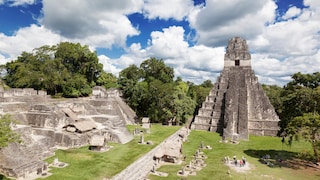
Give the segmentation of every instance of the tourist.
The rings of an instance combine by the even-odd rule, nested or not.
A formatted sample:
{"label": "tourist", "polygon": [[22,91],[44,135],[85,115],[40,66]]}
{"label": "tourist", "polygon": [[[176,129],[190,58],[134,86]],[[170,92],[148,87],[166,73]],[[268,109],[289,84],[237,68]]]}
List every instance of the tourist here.
{"label": "tourist", "polygon": [[241,168],[242,166],[243,168],[243,161],[241,159],[239,163]]}
{"label": "tourist", "polygon": [[246,163],[246,158],[244,157],[242,157],[243,165],[243,167]]}

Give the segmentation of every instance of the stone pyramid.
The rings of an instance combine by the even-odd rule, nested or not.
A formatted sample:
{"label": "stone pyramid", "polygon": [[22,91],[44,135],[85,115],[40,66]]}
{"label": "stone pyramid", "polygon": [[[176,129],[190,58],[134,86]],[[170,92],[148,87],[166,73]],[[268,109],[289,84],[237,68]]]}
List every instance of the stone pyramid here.
{"label": "stone pyramid", "polygon": [[203,130],[216,132],[220,133],[223,139],[230,139],[234,140],[243,139],[248,139],[249,134],[265,136],[264,135],[274,136],[277,135],[279,118],[269,100],[258,81],[251,67],[251,57],[246,40],[242,39],[239,37],[235,37],[229,40],[224,59],[224,68],[209,94],[206,98],[198,112],[191,126],[191,129],[196,130]]}

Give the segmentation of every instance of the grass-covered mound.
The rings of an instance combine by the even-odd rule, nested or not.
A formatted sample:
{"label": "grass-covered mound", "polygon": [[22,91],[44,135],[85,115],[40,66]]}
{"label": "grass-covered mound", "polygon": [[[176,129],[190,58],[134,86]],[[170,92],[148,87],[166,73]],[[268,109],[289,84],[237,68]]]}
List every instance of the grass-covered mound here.
{"label": "grass-covered mound", "polygon": [[[320,175],[320,168],[314,165],[311,168],[312,163],[308,163],[300,158],[312,152],[311,145],[308,143],[303,141],[299,142],[293,142],[292,146],[282,145],[281,138],[275,137],[264,137],[250,136],[250,141],[242,141],[238,144],[226,143],[220,143],[221,138],[218,134],[202,131],[192,131],[188,138],[189,141],[184,143],[183,148],[183,152],[187,160],[180,165],[171,165],[161,166],[157,171],[170,173],[168,177],[161,177],[150,175],[149,178],[153,180],[162,179],[170,179],[174,180],[183,178],[177,175],[177,172],[183,167],[189,163],[202,141],[204,142],[204,145],[209,145],[214,149],[210,150],[203,149],[204,154],[208,157],[204,162],[208,165],[200,171],[197,171],[197,176],[189,176],[185,179],[191,180],[195,179],[199,180],[214,179],[248,179],[246,180],[269,179],[297,180],[306,179],[319,179]],[[243,155],[249,164],[250,169],[245,172],[236,172],[233,168],[226,166],[223,160],[225,156],[229,156],[232,160],[234,154],[239,160]],[[269,154],[271,158],[267,160],[271,162],[275,165],[271,167],[259,161],[260,157]],[[281,164],[276,161],[280,159],[283,160]],[[230,170],[230,174],[226,173]]]}
{"label": "grass-covered mound", "polygon": [[[47,161],[51,164],[56,156],[60,162],[64,162],[69,164],[69,166],[62,168],[53,168],[50,172],[54,174],[45,179],[56,180],[66,179],[71,180],[90,180],[106,178],[110,178],[120,172],[137,159],[142,156],[175,132],[182,127],[172,127],[157,125],[152,125],[150,134],[145,134],[144,137],[145,141],[152,141],[154,145],[142,145],[138,143],[140,136],[136,136],[132,141],[126,144],[111,143],[107,145],[113,146],[109,151],[105,152],[93,152],[88,150],[88,147],[83,147],[78,149],[60,150],[56,150],[56,155]],[[134,128],[140,126],[128,126],[129,131],[132,132]]]}

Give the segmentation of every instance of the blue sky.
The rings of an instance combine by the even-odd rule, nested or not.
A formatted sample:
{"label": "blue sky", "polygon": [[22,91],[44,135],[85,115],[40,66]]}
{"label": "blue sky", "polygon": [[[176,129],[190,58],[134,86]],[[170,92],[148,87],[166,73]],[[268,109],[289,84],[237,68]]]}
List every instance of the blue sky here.
{"label": "blue sky", "polygon": [[310,73],[319,71],[320,61],[320,1],[310,0],[261,0],[257,1],[241,0],[173,0],[169,1],[161,0],[119,0],[115,1],[97,0],[54,0],[0,0],[0,65],[15,59],[24,51],[30,52],[35,48],[45,45],[53,45],[63,41],[78,42],[84,45],[88,45],[91,49],[97,51],[100,62],[104,65],[104,70],[116,75],[131,64],[139,64],[150,57],[161,59],[168,65],[174,68],[176,76],[180,76],[183,80],[200,83],[208,79],[215,81],[223,67],[223,60],[225,48],[229,39],[235,36],[239,36],[247,40],[252,56],[252,66],[261,83],[283,85],[290,81],[290,76],[295,72]]}

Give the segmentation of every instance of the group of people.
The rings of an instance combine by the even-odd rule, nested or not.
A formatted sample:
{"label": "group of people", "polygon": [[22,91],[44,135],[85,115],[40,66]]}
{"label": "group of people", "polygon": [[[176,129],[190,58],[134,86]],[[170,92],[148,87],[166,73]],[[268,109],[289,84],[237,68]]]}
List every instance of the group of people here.
{"label": "group of people", "polygon": [[[236,166],[238,166],[238,163],[240,167],[242,167],[246,165],[246,159],[243,155],[241,159],[241,160],[238,161],[236,157],[236,155],[233,156],[233,161],[231,163],[232,163]],[[225,156],[224,159],[225,163],[230,163],[230,160],[229,156]]]}

